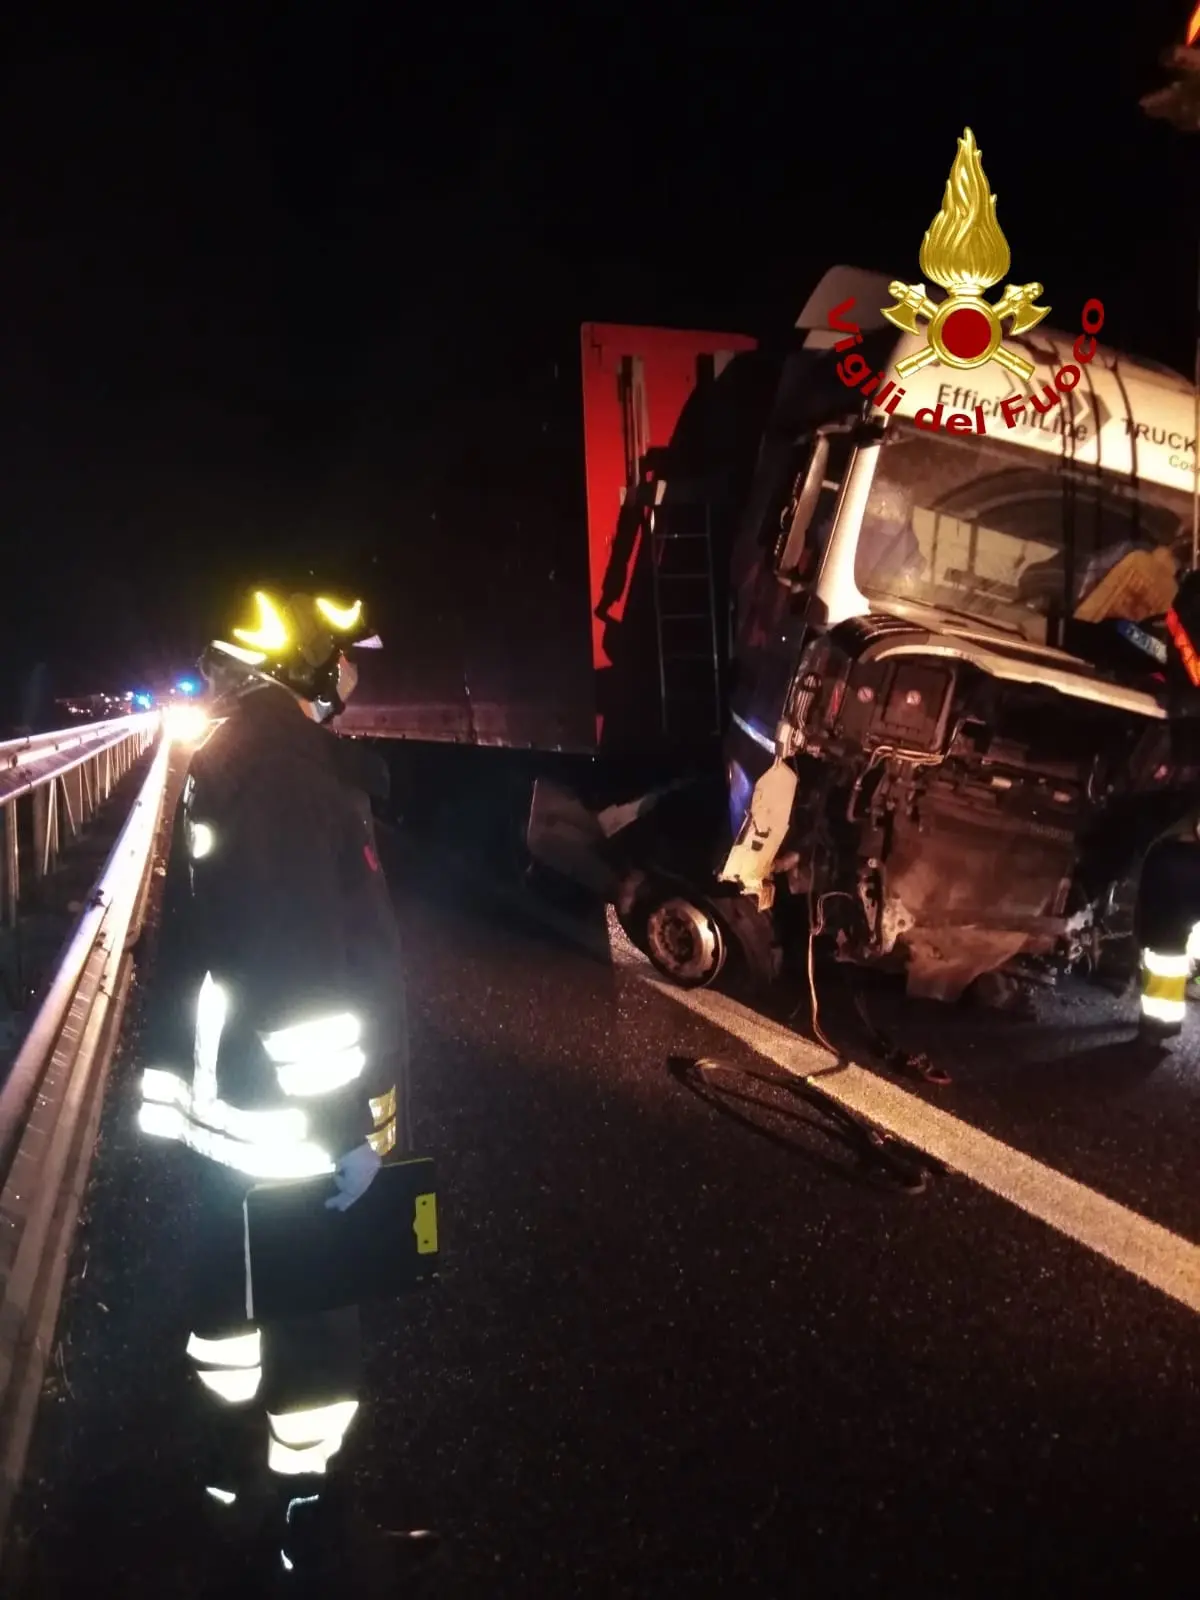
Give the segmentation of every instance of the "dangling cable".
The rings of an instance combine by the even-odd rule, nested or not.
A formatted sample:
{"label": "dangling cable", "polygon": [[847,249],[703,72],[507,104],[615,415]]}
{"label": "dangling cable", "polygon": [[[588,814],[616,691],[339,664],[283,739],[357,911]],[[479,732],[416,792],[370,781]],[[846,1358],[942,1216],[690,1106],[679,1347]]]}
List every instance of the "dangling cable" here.
{"label": "dangling cable", "polygon": [[853,897],[845,891],[828,891],[819,896],[814,911],[813,894],[810,886],[806,896],[808,927],[806,958],[806,969],[812,1029],[817,1041],[834,1056],[840,1054],[821,1029],[815,978],[815,939],[824,929],[825,916],[824,911],[825,903],[832,898],[842,897],[853,901]]}

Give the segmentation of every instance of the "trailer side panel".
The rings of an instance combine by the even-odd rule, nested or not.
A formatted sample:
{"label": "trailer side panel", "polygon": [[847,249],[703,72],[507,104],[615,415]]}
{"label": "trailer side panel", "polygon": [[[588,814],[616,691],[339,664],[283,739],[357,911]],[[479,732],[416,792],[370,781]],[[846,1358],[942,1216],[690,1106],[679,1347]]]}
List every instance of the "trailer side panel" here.
{"label": "trailer side panel", "polygon": [[[464,427],[425,526],[399,528],[380,565],[373,611],[385,648],[360,654],[360,686],[339,730],[360,736],[584,753],[600,748],[614,694],[637,715],[617,719],[637,731],[622,743],[654,750],[663,732],[646,710],[658,704],[659,664],[649,625],[631,629],[628,603],[635,576],[648,570],[636,490],[648,453],[669,446],[690,399],[754,341],[740,336],[592,323],[583,326],[578,344],[559,361],[542,361],[532,372],[493,372],[485,391],[464,402]],[[613,673],[619,657],[627,670]]]}

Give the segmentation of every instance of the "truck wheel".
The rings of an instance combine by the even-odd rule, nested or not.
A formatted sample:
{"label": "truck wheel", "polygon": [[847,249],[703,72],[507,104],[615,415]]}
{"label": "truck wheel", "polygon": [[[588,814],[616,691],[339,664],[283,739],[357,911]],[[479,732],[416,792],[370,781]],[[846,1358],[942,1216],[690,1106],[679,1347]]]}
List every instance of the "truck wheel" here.
{"label": "truck wheel", "polygon": [[635,928],[628,930],[656,968],[673,983],[686,988],[705,988],[715,982],[725,966],[728,950],[726,934],[719,920],[707,909],[681,896],[673,894],[638,907]]}
{"label": "truck wheel", "polygon": [[719,895],[710,898],[675,879],[657,879],[639,871],[627,877],[616,900],[616,914],[625,933],[667,980],[681,987],[704,988],[720,982],[721,990],[751,1001],[772,985],[780,971],[780,954],[773,921],[743,896]]}

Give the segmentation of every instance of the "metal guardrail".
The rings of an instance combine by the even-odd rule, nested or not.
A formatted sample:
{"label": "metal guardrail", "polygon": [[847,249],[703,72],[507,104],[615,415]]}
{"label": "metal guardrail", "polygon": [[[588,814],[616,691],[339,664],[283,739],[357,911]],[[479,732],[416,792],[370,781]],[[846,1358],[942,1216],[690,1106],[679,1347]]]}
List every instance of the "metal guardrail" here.
{"label": "metal guardrail", "polygon": [[[155,711],[0,743],[0,815],[4,845],[0,858],[0,922],[14,926],[19,911],[23,846],[31,844],[34,877],[41,880],[54,869],[64,829],[73,838],[155,738],[161,719]],[[26,800],[32,808],[32,819],[25,817]]]}
{"label": "metal guardrail", "polygon": [[[132,950],[145,914],[147,887],[163,817],[172,741],[164,736],[135,803],[59,963],[57,972],[0,1092],[0,1545],[21,1479],[51,1350],[72,1241],[96,1138],[109,1066],[116,1046],[132,970]],[[143,750],[158,728],[157,714],[75,731],[99,737],[36,752],[37,741],[20,741],[33,758],[22,763],[28,771],[46,758],[59,763],[39,784],[57,784],[71,766],[109,756],[94,796],[131,757],[122,751]],[[15,747],[0,745],[0,756]]]}

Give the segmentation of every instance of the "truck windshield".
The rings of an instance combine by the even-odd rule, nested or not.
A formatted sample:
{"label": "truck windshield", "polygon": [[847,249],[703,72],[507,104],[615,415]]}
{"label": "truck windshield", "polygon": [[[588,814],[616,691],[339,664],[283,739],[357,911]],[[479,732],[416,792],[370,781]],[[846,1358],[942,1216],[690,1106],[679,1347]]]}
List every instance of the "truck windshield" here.
{"label": "truck windshield", "polygon": [[876,602],[905,601],[958,613],[1019,633],[1038,644],[1053,642],[1050,620],[1068,615],[1094,623],[1116,616],[1135,622],[1167,611],[1184,551],[1190,550],[1192,507],[1190,496],[1151,484],[1138,484],[1050,455],[985,438],[930,434],[903,422],[888,431],[856,551],[855,577],[860,590]]}

